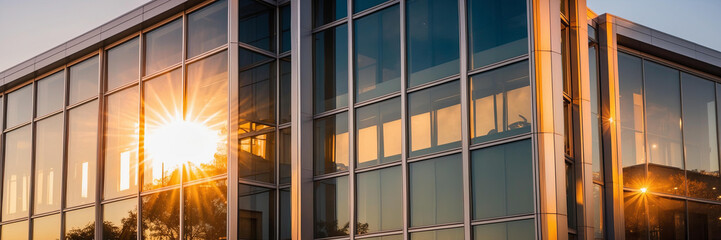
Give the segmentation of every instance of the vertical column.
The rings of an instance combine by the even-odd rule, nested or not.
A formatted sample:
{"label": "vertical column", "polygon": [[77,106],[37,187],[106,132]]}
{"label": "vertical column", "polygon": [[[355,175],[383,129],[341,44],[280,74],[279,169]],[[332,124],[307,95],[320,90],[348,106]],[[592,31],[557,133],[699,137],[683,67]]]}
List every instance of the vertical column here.
{"label": "vertical column", "polygon": [[292,101],[291,112],[291,203],[292,239],[313,239],[313,165],[312,158],[313,130],[312,87],[312,31],[311,0],[291,0],[291,7],[291,96]]}
{"label": "vertical column", "polygon": [[599,53],[599,70],[600,76],[599,80],[600,84],[602,104],[601,111],[603,122],[602,133],[604,181],[604,199],[605,204],[604,215],[604,226],[606,226],[606,235],[608,239],[624,239],[625,235],[624,218],[624,212],[622,173],[620,154],[620,126],[615,123],[618,118],[620,107],[619,102],[617,60],[617,44],[615,30],[613,26],[614,22],[613,16],[606,14],[598,17]]}
{"label": "vertical column", "polygon": [[230,145],[228,155],[227,174],[228,178],[227,191],[227,205],[228,212],[227,216],[228,230],[228,239],[238,239],[238,225],[237,221],[238,217],[238,177],[239,173],[238,164],[238,105],[239,79],[238,74],[239,56],[238,44],[239,5],[239,0],[229,0],[228,3],[228,61],[229,97],[228,122],[229,130],[228,142]]}
{"label": "vertical column", "polygon": [[563,97],[560,15],[560,0],[532,0],[529,7],[531,46],[531,71],[533,92],[535,100],[534,128],[533,132],[535,143],[537,174],[536,194],[537,198],[536,204],[537,234],[540,239],[567,239],[568,235],[566,202],[564,146]]}
{"label": "vertical column", "polygon": [[104,68],[106,60],[105,52],[103,48],[101,47],[98,54],[99,67],[98,74],[99,72],[98,80],[99,78],[98,91],[98,116],[96,161],[96,180],[95,213],[95,235],[98,239],[102,239],[103,224],[102,207],[101,202],[103,198],[104,178],[104,128],[105,116],[104,112],[105,106],[105,99],[104,95],[105,89],[105,72]]}
{"label": "vertical column", "polygon": [[468,50],[467,23],[466,6],[467,8],[466,0],[458,0],[459,12],[459,20],[460,60],[460,70],[461,102],[462,147],[463,185],[464,233],[465,239],[472,239],[472,228],[471,223],[472,219],[471,192],[471,179],[470,152],[469,148],[470,142],[469,103],[470,101],[469,96],[470,90],[468,80]]}
{"label": "vertical column", "polygon": [[407,89],[408,83],[407,64],[407,39],[406,8],[406,0],[401,0],[399,4],[400,6],[399,14],[401,49],[400,47],[401,85],[400,94],[401,102],[401,157],[402,197],[403,231],[403,239],[409,239],[409,234],[408,229],[410,226],[410,200],[409,169],[407,161],[408,157],[408,136],[410,136],[408,122],[408,100]]}

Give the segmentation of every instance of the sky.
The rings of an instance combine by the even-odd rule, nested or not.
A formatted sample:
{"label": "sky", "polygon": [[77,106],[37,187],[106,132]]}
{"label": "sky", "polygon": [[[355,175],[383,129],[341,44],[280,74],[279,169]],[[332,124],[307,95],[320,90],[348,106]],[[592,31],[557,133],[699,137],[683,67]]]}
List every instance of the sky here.
{"label": "sky", "polygon": [[[0,72],[5,70],[82,34],[111,20],[151,0],[0,0]],[[721,7],[721,0],[588,0],[588,7],[599,14],[609,13],[696,43],[721,51],[721,28],[716,24]]]}

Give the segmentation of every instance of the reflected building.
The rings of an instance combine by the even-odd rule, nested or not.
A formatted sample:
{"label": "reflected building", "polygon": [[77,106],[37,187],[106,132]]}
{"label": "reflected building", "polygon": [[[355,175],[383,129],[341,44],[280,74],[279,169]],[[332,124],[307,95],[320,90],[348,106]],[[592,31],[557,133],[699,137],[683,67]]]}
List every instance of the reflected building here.
{"label": "reflected building", "polygon": [[182,239],[186,240],[237,239],[268,240],[305,239],[427,240],[462,239],[721,239],[721,178],[719,170],[719,119],[721,115],[721,53],[609,14],[596,15],[583,1],[501,0],[188,0],[174,1],[154,0],[85,34],[0,73],[0,181],[0,240],[19,239]]}

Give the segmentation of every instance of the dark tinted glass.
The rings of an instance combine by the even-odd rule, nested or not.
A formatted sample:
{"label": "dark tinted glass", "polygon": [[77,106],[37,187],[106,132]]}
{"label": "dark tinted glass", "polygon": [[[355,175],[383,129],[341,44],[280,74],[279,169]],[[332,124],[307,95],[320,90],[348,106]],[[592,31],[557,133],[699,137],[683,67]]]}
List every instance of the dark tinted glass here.
{"label": "dark tinted glass", "polygon": [[408,110],[410,117],[410,157],[460,147],[461,141],[461,125],[460,83],[456,81],[438,86],[411,93],[409,96]]}
{"label": "dark tinted glass", "polygon": [[138,189],[138,184],[139,162],[138,158],[139,138],[138,134],[139,126],[139,121],[140,95],[137,87],[133,87],[113,94],[108,97],[106,102],[105,131],[104,188],[104,198],[107,199],[137,193]]}
{"label": "dark tinted glass", "polygon": [[669,239],[674,239],[679,240],[686,239],[686,210],[685,201],[681,200],[675,200],[659,197],[653,195],[647,194],[648,200],[648,208],[650,229],[652,238]]}
{"label": "dark tinted glass", "polygon": [[275,125],[276,121],[275,116],[276,76],[275,62],[271,62],[254,67],[250,69],[239,72],[239,120],[240,134],[260,130]]}
{"label": "dark tinted glass", "polygon": [[357,109],[356,116],[356,163],[359,168],[366,167],[389,162],[399,161],[401,157],[401,140],[402,136],[401,125],[401,111],[400,98],[395,98]]}
{"label": "dark tinted glass", "polygon": [[24,222],[19,222],[0,226],[1,228],[1,235],[2,237],[0,239],[5,240],[17,240],[28,239],[28,230],[29,226],[28,225],[28,221],[22,221]]}
{"label": "dark tinted glass", "polygon": [[565,170],[566,184],[565,188],[566,194],[567,216],[568,221],[567,222],[567,226],[572,229],[576,229],[576,223],[577,219],[576,214],[576,208],[577,204],[576,197],[576,191],[575,187],[576,185],[574,179],[575,179],[574,168],[572,164],[566,162],[565,166]]}
{"label": "dark tinted glass", "polygon": [[619,52],[618,55],[619,95],[620,115],[621,137],[620,142],[621,146],[621,157],[623,168],[624,181],[624,186],[636,188],[648,187],[643,182],[645,175],[645,165],[646,161],[645,148],[645,134],[644,102],[642,62],[640,58]]}
{"label": "dark tinted glass", "polygon": [[64,99],[64,79],[65,81],[64,70],[37,81],[36,101],[36,116],[40,117],[59,110],[63,107]]}
{"label": "dark tinted glass", "polygon": [[314,75],[314,107],[315,113],[319,113],[330,110],[347,106],[348,102],[348,29],[346,25],[340,25],[340,26],[314,34]]}
{"label": "dark tinted glass", "polygon": [[34,214],[37,214],[60,209],[63,167],[63,130],[64,120],[62,114],[57,114],[48,118],[42,120],[36,123],[35,148],[35,164],[34,168],[35,174],[35,179]]}
{"label": "dark tinted glass", "polygon": [[130,240],[137,239],[137,235],[138,199],[131,199],[103,205],[103,238],[110,240]]}
{"label": "dark tinted glass", "polygon": [[279,113],[278,120],[279,124],[291,122],[291,108],[292,104],[291,95],[291,65],[290,58],[284,58],[279,61],[280,65],[279,74],[280,72],[279,80],[280,84],[279,89]]}
{"label": "dark tinted glass", "polygon": [[499,240],[512,240],[535,239],[535,228],[533,219],[527,219],[529,220],[524,220],[508,222],[489,224],[474,226],[473,229],[474,240],[490,239]]}
{"label": "dark tinted glass", "polygon": [[279,184],[287,184],[291,183],[291,128],[290,127],[279,130],[279,137],[278,142],[279,154],[278,158],[279,164]]}
{"label": "dark tinted glass", "polygon": [[410,202],[410,223],[411,227],[423,226],[450,223],[461,222],[463,217],[462,165],[461,156],[458,154],[434,159],[411,163],[409,166]]}
{"label": "dark tinted glass", "polygon": [[[399,91],[400,87],[400,40],[399,9],[398,5],[396,5],[355,20],[354,33],[354,62],[355,102],[360,102],[394,92]],[[372,1],[355,1],[356,3],[361,2],[366,3]]]}
{"label": "dark tinted glass", "polygon": [[635,240],[648,239],[648,220],[645,206],[647,202],[647,198],[646,194],[639,192],[624,192],[624,217],[625,235],[625,239],[631,239]]}
{"label": "dark tinted glass", "polygon": [[345,17],[347,16],[347,0],[314,0],[313,4],[314,26],[318,27],[323,25]]}
{"label": "dark tinted glass", "polygon": [[528,53],[527,24],[526,5],[528,4],[523,0],[509,0],[505,1],[489,0],[469,0],[468,5],[468,37],[470,62],[469,67],[476,68]]}
{"label": "dark tinted glass", "polygon": [[[61,214],[57,214],[49,216],[33,219],[33,240],[59,240],[61,236]],[[12,238],[15,239],[27,239],[25,238]],[[5,233],[3,231],[3,236]]]}
{"label": "dark tinted glass", "polygon": [[452,229],[447,229],[431,231],[415,232],[410,234],[410,239],[413,240],[459,240],[464,239],[464,235],[463,228],[454,228]]}
{"label": "dark tinted glass", "polygon": [[688,201],[688,215],[689,239],[721,239],[721,215],[721,205],[715,205],[690,201]]}
{"label": "dark tinted glass", "polygon": [[[591,115],[591,139],[592,149],[591,156],[593,176],[593,180],[603,181],[601,150],[601,129],[602,125],[600,125],[601,121],[601,114],[599,111],[601,99],[600,98],[600,91],[598,79],[597,52],[596,46],[589,46],[589,76]],[[592,29],[589,25],[589,32]]]}
{"label": "dark tinted glass", "polygon": [[135,81],[139,78],[140,67],[139,46],[140,48],[139,39],[137,37],[120,45],[114,47],[107,51],[107,90],[112,90]]}
{"label": "dark tinted glass", "polygon": [[225,180],[202,183],[185,188],[184,195],[184,239],[193,239],[199,236],[203,239],[227,239],[227,184]]}
{"label": "dark tinted glass", "polygon": [[[713,200],[717,200],[719,193],[712,188],[719,188],[721,191],[721,179],[719,179],[719,163],[717,142],[716,99],[715,91],[713,82],[686,73],[682,73],[681,78],[682,89],[683,117],[683,129],[687,176],[689,183],[689,196]],[[694,187],[698,185],[707,187]]]}
{"label": "dark tinted glass", "polygon": [[348,114],[345,112],[339,114],[318,119],[314,121],[314,174],[317,175],[339,171],[348,171],[349,151]]}
{"label": "dark tinted glass", "polygon": [[95,239],[95,209],[92,207],[83,209],[71,211],[65,213],[65,218],[64,239],[81,240],[91,240]]}
{"label": "dark tinted glass", "polygon": [[228,16],[228,2],[224,0],[221,0],[206,6],[201,9],[191,13],[187,17],[188,44],[187,57],[191,58],[205,52],[220,46],[228,42],[227,32]]}
{"label": "dark tinted glass", "polygon": [[280,44],[280,53],[292,50],[291,49],[291,31],[290,29],[291,19],[290,4],[280,7],[280,40],[279,38]]}
{"label": "dark tinted glass", "polygon": [[98,115],[98,101],[96,100],[70,110],[68,114],[67,145],[67,150],[66,203],[68,207],[88,203],[95,202],[96,180],[96,175]]}
{"label": "dark tinted glass", "polygon": [[275,209],[275,197],[274,190],[258,187],[248,185],[240,184],[238,189],[239,193],[238,198],[239,209],[238,216],[238,231],[239,239],[249,239],[266,240],[275,239],[275,218],[276,214]]}
{"label": "dark tinted glass", "polygon": [[239,47],[239,69],[242,71],[252,67],[257,64],[270,62],[275,60],[273,58],[268,56],[254,51],[252,51],[242,47]]}
{"label": "dark tinted glass", "polygon": [[142,230],[142,235],[143,239],[151,239],[155,240],[166,239],[180,239],[179,234],[180,227],[179,223],[180,219],[180,201],[179,188],[142,197],[141,212],[143,229]]}
{"label": "dark tinted glass", "polygon": [[240,178],[266,182],[271,183],[275,183],[275,132],[273,132],[257,135],[241,138],[239,144],[239,174]]}
{"label": "dark tinted glass", "polygon": [[29,122],[32,118],[32,102],[33,90],[31,85],[29,85],[14,91],[7,94],[7,128],[10,128],[19,125],[19,124]]}
{"label": "dark tinted glass", "polygon": [[605,234],[604,233],[605,230],[604,215],[605,208],[603,198],[603,186],[595,184],[593,186],[593,193],[592,206],[591,204],[593,214],[592,217],[593,217],[594,237],[596,239],[604,239]]}
{"label": "dark tinted glass", "polygon": [[684,161],[681,128],[681,102],[679,76],[679,72],[674,69],[648,61],[644,61],[644,73],[646,101],[646,118],[654,121],[647,121],[647,146],[649,157],[649,178],[655,179],[654,184],[650,185],[648,190],[681,195],[685,195]]}
{"label": "dark tinted glass", "polygon": [[375,6],[380,4],[381,3],[388,1],[389,0],[356,0],[352,2],[354,3],[353,7],[354,13],[358,13],[359,12]]}
{"label": "dark tinted glass", "polygon": [[472,143],[477,143],[512,136],[530,131],[532,118],[531,113],[531,94],[528,65],[527,61],[517,63],[472,76],[470,81],[471,97],[471,131]]}
{"label": "dark tinted glass", "polygon": [[292,225],[291,216],[291,194],[289,189],[281,189],[280,191],[280,240],[291,240],[291,223]]}
{"label": "dark tinted glass", "polygon": [[145,153],[143,163],[144,174],[142,187],[143,191],[171,185],[178,184],[180,180],[180,167],[174,159],[165,157],[168,153],[162,149],[167,144],[166,140],[155,136],[162,133],[163,127],[170,123],[182,118],[183,105],[182,92],[182,78],[180,68],[144,82],[143,99],[145,135],[144,141]]}
{"label": "dark tinted glass", "polygon": [[480,219],[532,213],[533,211],[533,190],[532,149],[530,139],[472,151],[472,175],[473,219]]}
{"label": "dark tinted glass", "polygon": [[239,19],[239,41],[271,52],[275,52],[275,7],[253,0],[239,0],[239,9],[241,9]]}
{"label": "dark tinted glass", "polygon": [[202,154],[185,151],[184,156],[193,156],[193,159],[188,158],[186,162],[188,176],[184,176],[184,181],[190,181],[196,179],[204,178],[226,173],[227,165],[227,150],[228,118],[228,59],[226,51],[212,55],[202,60],[191,64],[186,67],[186,80],[185,99],[186,105],[184,121],[202,126],[204,130],[211,134],[203,134],[203,141],[188,139],[180,143],[192,145],[198,142],[209,144],[202,149],[212,149]]}
{"label": "dark tinted glass", "polygon": [[336,178],[318,181],[314,182],[314,221],[315,237],[319,238],[337,236],[344,236],[349,234],[349,206],[348,177],[344,176]]}
{"label": "dark tinted glass", "polygon": [[3,160],[4,164],[3,192],[2,199],[3,205],[2,210],[2,221],[5,221],[28,216],[29,196],[30,189],[28,185],[30,179],[32,147],[31,129],[30,124],[7,133],[5,137],[5,155]]}
{"label": "dark tinted glass", "polygon": [[99,61],[97,55],[74,65],[70,67],[69,73],[68,92],[69,90],[68,104],[72,105],[81,101],[98,95],[99,73]]}
{"label": "dark tinted glass", "polygon": [[356,214],[357,226],[356,230],[357,234],[363,234],[381,231],[401,229],[403,226],[401,168],[397,166],[374,171],[361,173],[357,175],[356,191]]}
{"label": "dark tinted glass", "polygon": [[145,75],[151,74],[170,66],[181,62],[182,58],[182,19],[177,19],[145,34]]}
{"label": "dark tinted glass", "polygon": [[443,0],[411,0],[406,3],[407,57],[409,78],[407,83],[411,87],[448,76],[459,73],[459,43],[458,2]]}

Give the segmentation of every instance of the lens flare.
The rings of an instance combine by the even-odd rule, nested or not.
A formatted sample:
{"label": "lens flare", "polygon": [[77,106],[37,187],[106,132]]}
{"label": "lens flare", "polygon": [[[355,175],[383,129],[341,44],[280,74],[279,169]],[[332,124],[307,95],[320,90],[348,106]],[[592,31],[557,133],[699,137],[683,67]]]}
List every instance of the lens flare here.
{"label": "lens flare", "polygon": [[153,131],[146,134],[145,145],[146,154],[155,161],[159,161],[170,167],[179,167],[186,163],[198,166],[203,163],[207,163],[212,160],[217,149],[217,144],[220,140],[218,135],[210,128],[200,123],[182,120],[175,120],[160,126]]}

